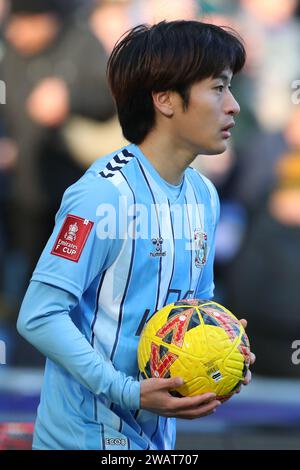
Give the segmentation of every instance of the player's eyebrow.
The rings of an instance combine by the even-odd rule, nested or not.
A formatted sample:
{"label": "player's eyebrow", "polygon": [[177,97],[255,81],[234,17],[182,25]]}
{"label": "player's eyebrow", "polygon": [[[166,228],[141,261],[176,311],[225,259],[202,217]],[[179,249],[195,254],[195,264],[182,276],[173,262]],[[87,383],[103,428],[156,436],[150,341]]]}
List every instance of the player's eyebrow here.
{"label": "player's eyebrow", "polygon": [[226,85],[230,83],[232,78],[232,74],[230,74],[226,72],[222,72],[218,77],[215,78],[217,79],[221,79],[223,81],[224,85]]}

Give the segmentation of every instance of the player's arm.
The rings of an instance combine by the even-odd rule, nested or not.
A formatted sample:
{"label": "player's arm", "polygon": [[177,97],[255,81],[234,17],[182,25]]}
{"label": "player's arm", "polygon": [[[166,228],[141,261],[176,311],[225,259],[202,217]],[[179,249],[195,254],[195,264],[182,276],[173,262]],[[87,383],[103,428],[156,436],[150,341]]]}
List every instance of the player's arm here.
{"label": "player's arm", "polygon": [[113,232],[102,238],[99,229],[103,216],[99,215],[102,203],[118,209],[120,195],[118,190],[110,181],[99,178],[91,171],[78,182],[67,190],[57,215],[54,230],[40,258],[32,277],[31,283],[22,304],[18,322],[18,331],[33,345],[49,358],[61,366],[95,394],[104,393],[108,399],[124,408],[135,409],[139,408],[140,383],[115,370],[111,362],[93,348],[87,339],[79,330],[73,320],[74,310],[91,283],[113,264],[123,246],[124,240]]}
{"label": "player's arm", "polygon": [[136,409],[143,408],[163,416],[190,419],[201,417],[211,413],[221,403],[215,400],[215,394],[208,393],[191,398],[174,398],[169,392],[179,384],[178,378],[166,379],[147,379],[140,383],[120,372],[115,369],[111,361],[105,360],[101,354],[95,351],[85,337],[77,328],[70,317],[70,312],[77,306],[77,300],[75,296],[59,288],[36,281],[32,281],[25,296],[21,309],[17,325],[18,330],[21,335],[47,357],[70,373],[76,380],[96,395],[103,394],[111,401],[126,409]]}
{"label": "player's arm", "polygon": [[111,401],[127,409],[138,409],[140,405],[140,384],[132,378],[115,369],[110,361],[105,360],[99,353],[95,351],[82,333],[77,328],[70,317],[70,312],[77,306],[77,300],[75,296],[59,288],[36,281],[32,281],[28,289],[21,308],[17,325],[19,333],[42,353],[67,371],[78,381],[96,395],[103,394]]}

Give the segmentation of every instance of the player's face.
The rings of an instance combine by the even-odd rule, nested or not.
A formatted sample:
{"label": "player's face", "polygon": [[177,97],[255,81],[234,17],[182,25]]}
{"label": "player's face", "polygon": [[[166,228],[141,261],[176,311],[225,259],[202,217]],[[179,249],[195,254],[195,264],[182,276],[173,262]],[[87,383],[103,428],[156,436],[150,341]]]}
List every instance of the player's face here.
{"label": "player's face", "polygon": [[186,110],[182,109],[181,97],[177,96],[177,102],[175,101],[175,110],[173,124],[174,135],[179,145],[191,150],[195,154],[217,154],[222,153],[226,150],[228,141],[231,135],[230,130],[234,125],[234,117],[239,113],[240,109],[230,90],[230,83],[232,76],[231,71],[226,70],[217,78],[208,78],[196,83],[191,87],[189,104]]}

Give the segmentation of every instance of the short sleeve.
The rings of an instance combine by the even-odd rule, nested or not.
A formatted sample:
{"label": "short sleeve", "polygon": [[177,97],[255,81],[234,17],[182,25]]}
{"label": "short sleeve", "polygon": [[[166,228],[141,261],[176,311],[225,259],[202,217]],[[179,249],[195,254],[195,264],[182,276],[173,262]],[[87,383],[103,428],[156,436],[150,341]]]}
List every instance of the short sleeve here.
{"label": "short sleeve", "polygon": [[87,173],[83,178],[68,189],[65,193],[59,210],[56,217],[54,230],[44,249],[31,279],[42,282],[68,291],[79,299],[95,278],[107,269],[117,257],[122,247],[122,238],[119,233],[119,190],[109,180],[102,178],[90,177]]}

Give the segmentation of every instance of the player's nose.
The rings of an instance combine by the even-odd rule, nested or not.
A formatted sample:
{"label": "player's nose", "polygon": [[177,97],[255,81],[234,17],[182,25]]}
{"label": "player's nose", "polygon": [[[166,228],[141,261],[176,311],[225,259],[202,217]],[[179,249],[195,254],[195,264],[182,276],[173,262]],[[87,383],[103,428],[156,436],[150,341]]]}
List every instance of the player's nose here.
{"label": "player's nose", "polygon": [[225,103],[225,113],[230,115],[235,116],[239,114],[240,112],[240,108],[239,104],[232,94],[233,93],[229,92]]}

